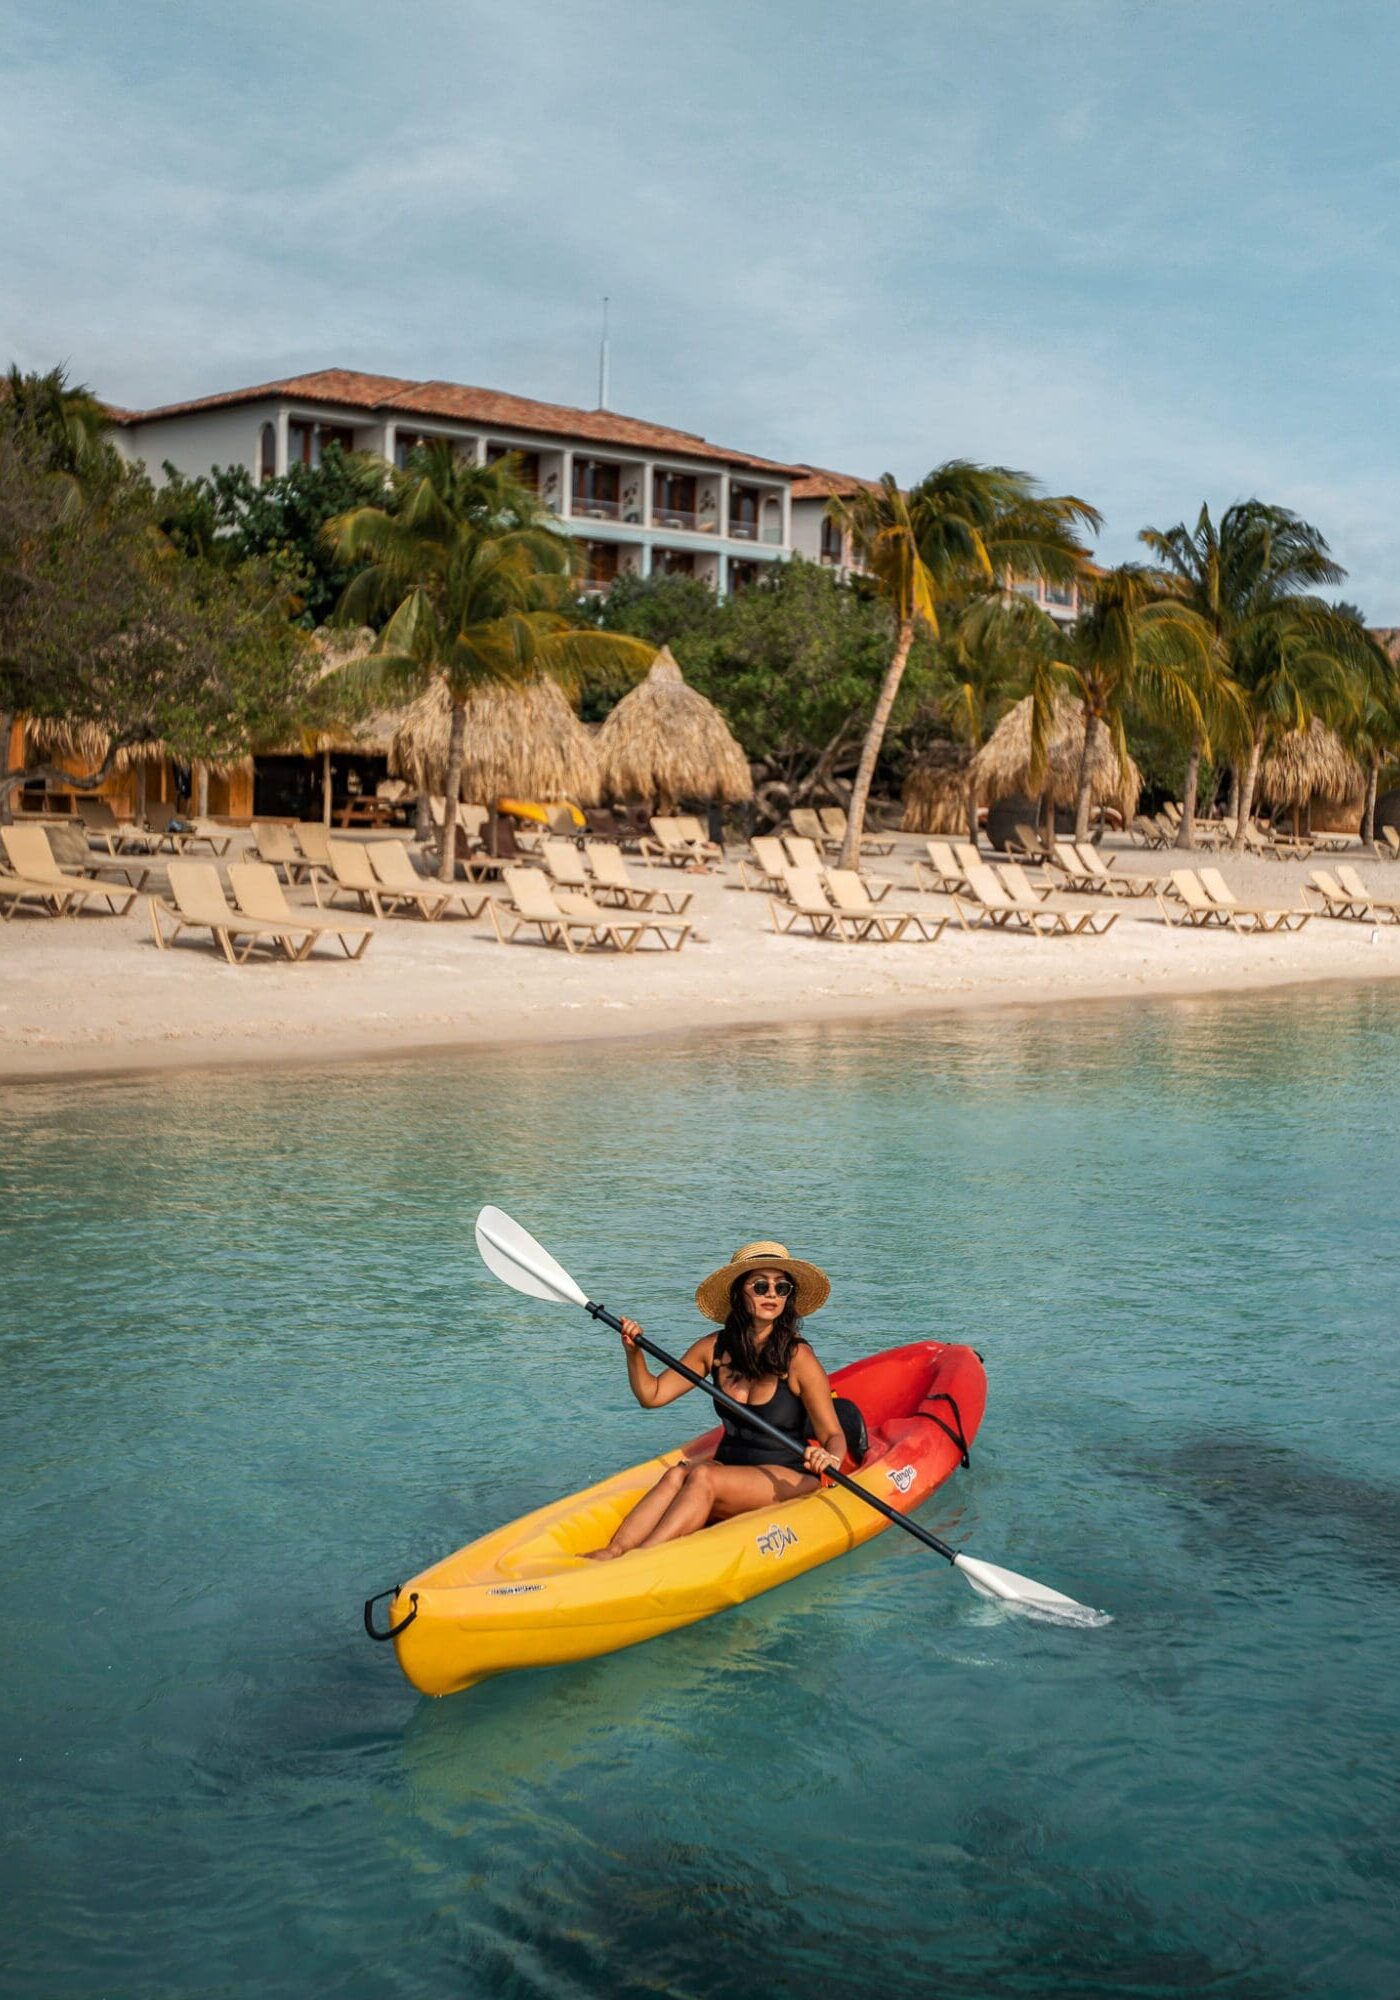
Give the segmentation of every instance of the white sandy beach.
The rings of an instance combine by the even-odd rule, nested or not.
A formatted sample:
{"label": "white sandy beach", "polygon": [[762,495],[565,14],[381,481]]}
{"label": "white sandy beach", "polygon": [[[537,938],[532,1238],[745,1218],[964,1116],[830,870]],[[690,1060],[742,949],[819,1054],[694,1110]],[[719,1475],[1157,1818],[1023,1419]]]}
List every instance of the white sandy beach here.
{"label": "white sandy beach", "polygon": [[[1381,928],[1315,917],[1298,935],[1255,937],[1166,927],[1155,902],[1062,897],[1072,907],[1118,907],[1118,921],[1106,938],[1041,939],[949,927],[934,944],[848,945],[773,934],[767,897],[738,889],[732,864],[719,874],[681,875],[632,865],[637,879],[693,887],[697,934],[682,952],[574,955],[532,944],[502,946],[485,920],[383,920],[362,963],[343,961],[327,941],[301,966],[262,957],[235,969],[198,938],[165,952],[156,950],[144,896],[125,919],[94,915],[62,921],[22,915],[0,928],[0,1075],[10,1080],[230,1063],[340,1060],[459,1046],[663,1034],[694,1029],[1135,997],[1256,991],[1310,983],[1400,976],[1400,925]],[[1309,865],[1227,856],[1217,864],[1243,901],[1298,905]],[[898,881],[889,903],[951,913],[951,903],[907,887],[920,841],[901,835],[894,856],[872,860],[866,872]],[[1156,875],[1182,858],[1121,848],[1109,841],[1120,868]],[[1356,864],[1380,895],[1400,897],[1400,867],[1367,857]]]}

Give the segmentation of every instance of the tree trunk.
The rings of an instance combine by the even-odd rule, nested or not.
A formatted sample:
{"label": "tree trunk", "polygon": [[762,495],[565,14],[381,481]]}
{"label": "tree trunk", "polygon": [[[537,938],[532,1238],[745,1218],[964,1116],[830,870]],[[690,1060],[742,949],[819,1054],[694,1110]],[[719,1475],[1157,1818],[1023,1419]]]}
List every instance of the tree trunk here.
{"label": "tree trunk", "polygon": [[1055,822],[1055,809],[1052,785],[1048,781],[1039,798],[1037,805],[1037,829],[1040,835],[1041,841],[1047,852],[1052,852],[1054,848]]}
{"label": "tree trunk", "polygon": [[444,817],[442,846],[438,874],[439,880],[450,883],[454,879],[456,854],[457,810],[459,804],[465,740],[465,702],[453,698],[447,767],[445,777]]}
{"label": "tree trunk", "polygon": [[135,801],[135,816],[138,821],[145,823],[148,808],[147,765],[144,756],[136,766]]}
{"label": "tree trunk", "polygon": [[1361,838],[1368,843],[1374,843],[1376,835],[1375,830],[1375,814],[1377,799],[1380,764],[1379,759],[1372,759],[1369,769],[1361,829]]}
{"label": "tree trunk", "polygon": [[324,749],[322,755],[322,820],[327,829],[332,825],[333,807],[333,775],[331,750]]}
{"label": "tree trunk", "polygon": [[1200,768],[1203,748],[1201,734],[1193,735],[1187,762],[1183,792],[1182,818],[1175,845],[1180,849],[1190,850],[1194,848],[1194,826],[1196,814]]}
{"label": "tree trunk", "polygon": [[414,837],[420,844],[424,844],[430,839],[432,826],[429,795],[426,790],[419,790],[415,801],[414,816]]}
{"label": "tree trunk", "polygon": [[1238,820],[1240,793],[1240,773],[1238,763],[1233,761],[1229,768],[1229,783],[1226,816],[1231,819]]}
{"label": "tree trunk", "polygon": [[848,813],[848,826],[840,857],[842,868],[858,868],[867,802],[890,714],[897,696],[914,638],[915,627],[911,619],[900,624],[895,648],[864,740]]}
{"label": "tree trunk", "polygon": [[1240,780],[1235,834],[1232,843],[1232,852],[1243,851],[1253,809],[1255,788],[1262,752],[1264,729],[1261,723],[1256,730],[1243,776]]}
{"label": "tree trunk", "polygon": [[1098,715],[1086,712],[1085,731],[1078,775],[1074,825],[1074,840],[1079,841],[1086,839],[1089,831],[1089,816],[1091,802],[1092,754],[1102,722]]}
{"label": "tree trunk", "polygon": [[[13,725],[13,712],[0,707],[0,781],[8,775],[9,767],[10,743]],[[9,824],[12,820],[12,801],[13,793],[10,787],[0,784],[0,824]]]}
{"label": "tree trunk", "polygon": [[968,837],[970,843],[975,847],[978,842],[978,791],[975,777],[968,775],[966,801]]}
{"label": "tree trunk", "polygon": [[201,762],[195,766],[194,785],[193,816],[197,819],[208,818],[208,799],[209,777],[207,764]]}

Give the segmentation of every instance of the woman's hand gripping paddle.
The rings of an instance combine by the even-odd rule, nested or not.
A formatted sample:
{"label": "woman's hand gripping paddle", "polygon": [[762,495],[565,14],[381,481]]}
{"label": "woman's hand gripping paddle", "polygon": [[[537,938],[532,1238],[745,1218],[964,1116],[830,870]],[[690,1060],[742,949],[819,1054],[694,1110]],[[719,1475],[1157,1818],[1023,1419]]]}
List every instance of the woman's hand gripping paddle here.
{"label": "woman's hand gripping paddle", "polygon": [[[1087,1625],[1108,1623],[1108,1616],[1022,1575],[962,1554],[837,1470],[825,1475],[952,1564],[978,1593],[1027,1613],[1060,1622]],[[576,1306],[620,1332],[622,1323],[601,1305],[591,1301],[574,1279],[515,1221],[498,1208],[487,1206],[478,1215],[474,1234],[480,1255],[492,1274],[517,1291],[536,1298]],[[754,1430],[768,1436],[788,1451],[791,1441],[748,1406],[735,1399],[642,1335],[634,1343],[665,1367],[672,1369]]]}

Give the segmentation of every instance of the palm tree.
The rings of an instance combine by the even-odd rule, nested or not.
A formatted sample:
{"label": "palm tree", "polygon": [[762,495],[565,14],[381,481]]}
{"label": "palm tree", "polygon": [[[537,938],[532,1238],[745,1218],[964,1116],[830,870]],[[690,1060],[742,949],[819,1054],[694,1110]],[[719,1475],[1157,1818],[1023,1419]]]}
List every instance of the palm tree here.
{"label": "palm tree", "polygon": [[460,461],[448,445],[433,446],[402,482],[391,507],[362,506],[328,523],[325,532],[340,561],[363,564],[344,591],[338,616],[353,625],[384,619],[368,674],[364,662],[345,670],[362,687],[372,679],[375,691],[400,700],[440,678],[447,688],[452,712],[445,786],[448,803],[439,873],[449,881],[455,869],[455,812],[464,760],[466,700],[483,685],[519,683],[543,674],[570,684],[598,669],[641,671],[651,663],[655,649],[625,635],[581,628],[572,610],[575,549],[505,464],[483,468]]}
{"label": "palm tree", "polygon": [[[1213,642],[1198,692],[1203,720],[1214,714],[1243,761],[1237,805],[1236,850],[1246,841],[1262,749],[1272,733],[1304,725],[1335,685],[1355,647],[1344,620],[1311,592],[1344,578],[1319,530],[1287,510],[1252,499],[1227,508],[1217,525],[1204,505],[1193,529],[1180,522],[1167,530],[1144,528],[1139,537],[1180,583],[1184,598],[1212,633]],[[1181,844],[1190,844],[1195,805],[1194,788],[1205,730],[1193,736],[1187,776],[1190,822],[1184,811]]]}
{"label": "palm tree", "polygon": [[0,405],[7,427],[30,442],[45,470],[66,482],[75,508],[92,488],[110,487],[121,475],[121,460],[111,440],[113,425],[107,409],[87,386],[70,383],[62,366],[41,374],[22,371],[12,363],[0,388]]}
{"label": "palm tree", "polygon": [[853,550],[870,584],[889,610],[894,628],[894,648],[864,741],[848,813],[848,827],[841,858],[844,866],[857,865],[867,802],[883,740],[915,637],[920,629],[938,638],[940,606],[1013,579],[1039,577],[1067,583],[1079,574],[1088,553],[1077,537],[1080,527],[1098,528],[1100,516],[1073,496],[1042,497],[1027,474],[952,459],[931,472],[906,494],[888,472],[876,487],[859,489],[849,500],[833,499],[828,512],[851,534]]}
{"label": "palm tree", "polygon": [[1089,586],[1089,602],[1073,630],[1059,671],[1083,707],[1084,733],[1075,806],[1075,839],[1087,836],[1094,754],[1101,730],[1109,732],[1121,766],[1127,762],[1126,723],[1132,710],[1148,714],[1169,723],[1182,723],[1198,737],[1204,734],[1205,722],[1193,682],[1193,669],[1203,665],[1210,653],[1211,635],[1203,620],[1172,589],[1165,575],[1135,564],[1123,564],[1094,579]]}
{"label": "palm tree", "polygon": [[[935,703],[943,722],[968,752],[970,766],[1003,714],[1029,691],[1036,694],[1042,676],[1051,670],[1057,634],[1052,621],[1026,598],[995,591],[975,596],[950,615],[945,613],[934,677]],[[978,836],[978,796],[976,780],[969,767],[966,789],[967,838],[975,844]],[[1053,696],[1047,680],[1040,704],[1033,706],[1033,728],[1048,715]]]}

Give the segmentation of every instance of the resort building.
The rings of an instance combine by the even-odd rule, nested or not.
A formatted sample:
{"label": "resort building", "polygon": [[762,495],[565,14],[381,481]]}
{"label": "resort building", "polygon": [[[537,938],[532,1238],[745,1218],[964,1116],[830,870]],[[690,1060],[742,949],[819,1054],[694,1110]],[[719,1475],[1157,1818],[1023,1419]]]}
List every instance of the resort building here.
{"label": "resort building", "polygon": [[587,411],[443,381],[424,382],[331,369],[140,412],[113,411],[118,446],[157,478],[165,461],[186,475],[208,474],[215,466],[242,466],[260,480],[282,475],[293,463],[314,465],[331,442],[402,466],[415,446],[443,439],[476,464],[515,455],[522,478],[587,550],[586,584],[602,591],[619,576],[669,572],[693,576],[723,595],[755,580],[764,566],[794,553],[792,495],[798,468],[717,446],[701,436],[602,410]]}

